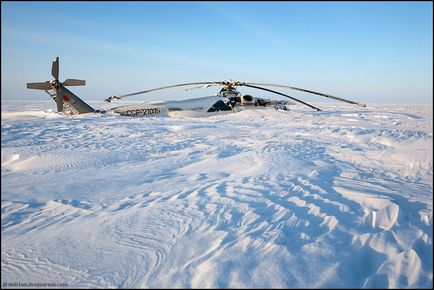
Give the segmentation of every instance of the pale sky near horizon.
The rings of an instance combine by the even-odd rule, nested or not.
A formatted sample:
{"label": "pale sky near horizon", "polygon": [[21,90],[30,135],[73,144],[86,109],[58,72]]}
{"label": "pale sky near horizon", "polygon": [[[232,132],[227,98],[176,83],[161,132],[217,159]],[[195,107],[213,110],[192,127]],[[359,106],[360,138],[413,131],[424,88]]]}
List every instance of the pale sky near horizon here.
{"label": "pale sky near horizon", "polygon": [[[26,83],[51,80],[51,61],[60,56],[60,81],[69,78],[86,79],[87,86],[69,88],[84,100],[100,100],[113,95],[120,95],[164,85],[188,82],[233,80],[287,84],[369,103],[433,103],[433,2],[195,2],[21,2],[1,1],[1,48],[2,100],[49,100],[46,92],[26,89]],[[284,92],[307,101],[323,101],[323,99],[292,91]],[[147,98],[138,96],[131,101]]]}

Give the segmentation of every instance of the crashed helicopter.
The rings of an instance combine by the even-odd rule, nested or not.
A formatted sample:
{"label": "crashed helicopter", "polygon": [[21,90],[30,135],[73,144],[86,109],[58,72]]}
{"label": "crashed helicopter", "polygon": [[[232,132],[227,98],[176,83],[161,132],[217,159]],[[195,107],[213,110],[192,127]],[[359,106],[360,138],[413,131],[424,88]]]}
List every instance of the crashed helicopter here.
{"label": "crashed helicopter", "polygon": [[349,100],[338,97],[305,89],[284,85],[265,83],[244,82],[236,81],[221,81],[197,82],[178,84],[161,87],[119,96],[113,96],[104,100],[110,102],[135,95],[143,94],[166,89],[180,87],[190,87],[186,90],[216,86],[222,87],[218,94],[214,95],[191,99],[176,101],[148,101],[132,105],[114,107],[108,110],[95,110],[64,86],[82,86],[86,84],[86,80],[71,79],[67,79],[63,82],[59,82],[59,57],[52,64],[52,74],[54,80],[43,82],[31,83],[27,83],[27,89],[33,89],[44,90],[49,94],[56,103],[58,112],[62,112],[66,115],[72,115],[88,113],[104,113],[110,111],[121,115],[130,116],[182,115],[195,116],[205,116],[218,113],[235,112],[251,108],[268,107],[279,109],[287,110],[287,106],[295,103],[285,100],[273,100],[246,95],[242,95],[236,88],[242,86],[264,91],[282,96],[309,107],[314,110],[321,111],[319,108],[282,92],[276,91],[266,87],[275,87],[300,91],[309,93],[356,105],[363,107],[367,106],[362,103]]}

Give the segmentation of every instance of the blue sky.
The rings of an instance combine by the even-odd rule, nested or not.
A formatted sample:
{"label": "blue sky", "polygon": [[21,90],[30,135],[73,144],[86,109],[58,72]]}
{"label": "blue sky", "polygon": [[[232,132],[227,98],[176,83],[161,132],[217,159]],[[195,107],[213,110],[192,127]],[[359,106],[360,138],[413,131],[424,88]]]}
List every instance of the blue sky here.
{"label": "blue sky", "polygon": [[[87,86],[70,89],[85,100],[101,100],[112,95],[120,95],[168,84],[183,82],[233,80],[280,83],[309,89],[370,103],[432,103],[433,91],[433,34],[432,2],[7,2],[2,2],[1,39],[2,100],[47,100],[46,92],[26,89],[26,83],[51,80],[51,63],[56,56],[60,56],[60,81],[69,78],[87,79]],[[306,101],[324,101],[311,95],[285,91]],[[143,100],[147,96],[136,96],[129,100]]]}

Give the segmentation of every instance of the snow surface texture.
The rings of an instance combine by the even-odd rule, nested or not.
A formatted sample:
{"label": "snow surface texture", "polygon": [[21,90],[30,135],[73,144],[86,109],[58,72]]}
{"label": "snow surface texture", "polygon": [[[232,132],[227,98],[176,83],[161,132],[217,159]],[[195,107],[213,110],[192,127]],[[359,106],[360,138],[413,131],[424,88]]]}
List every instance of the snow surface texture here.
{"label": "snow surface texture", "polygon": [[69,287],[211,287],[215,288],[328,287],[433,287],[433,207],[432,105],[369,105],[366,109],[343,105],[320,105],[325,111],[317,112],[294,105],[289,112],[268,109],[254,110],[205,118],[180,118],[160,117],[134,118],[108,114],[91,114],[69,117],[47,110],[56,108],[54,103],[26,103],[3,102],[1,125],[2,232],[1,239],[1,282],[67,283]]}

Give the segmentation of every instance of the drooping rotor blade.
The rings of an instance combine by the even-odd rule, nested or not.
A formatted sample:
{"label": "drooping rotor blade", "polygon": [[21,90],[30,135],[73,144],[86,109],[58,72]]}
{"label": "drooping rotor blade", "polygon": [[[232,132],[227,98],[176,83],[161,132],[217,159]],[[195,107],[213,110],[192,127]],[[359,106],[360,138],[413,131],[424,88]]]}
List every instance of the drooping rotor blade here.
{"label": "drooping rotor blade", "polygon": [[107,102],[111,102],[109,101],[116,99],[120,99],[131,96],[141,94],[147,93],[159,90],[166,89],[183,86],[196,85],[202,85],[213,84],[217,85],[220,83],[218,82],[197,82],[193,83],[189,83],[179,84],[167,86],[151,89],[133,93],[119,96],[110,97],[104,100]]}
{"label": "drooping rotor blade", "polygon": [[83,86],[87,83],[86,82],[85,80],[72,79],[69,79],[65,80],[62,84],[65,86]]}
{"label": "drooping rotor blade", "polygon": [[187,91],[203,88],[210,88],[208,87],[213,86],[222,85],[220,84],[214,83],[216,84],[209,84],[196,86],[184,89],[186,91]]}
{"label": "drooping rotor blade", "polygon": [[[195,89],[206,88],[212,85],[198,85],[200,86],[198,86],[190,87],[186,89],[179,89],[175,92],[184,91],[190,91]],[[146,100],[145,102],[149,102],[154,101],[158,99],[161,99],[170,95],[175,94],[172,92],[170,93],[169,93],[158,95],[158,96],[151,99]],[[213,85],[217,85],[218,84],[213,84]]]}
{"label": "drooping rotor blade", "polygon": [[59,74],[59,56],[58,58],[57,56],[55,61],[53,61],[52,66],[52,76],[56,79],[54,80],[58,80]]}
{"label": "drooping rotor blade", "polygon": [[45,81],[47,82],[28,83],[27,84],[27,88],[30,89],[46,90],[50,90],[51,89],[51,85],[49,81]]}
{"label": "drooping rotor blade", "polygon": [[321,111],[321,109],[295,98],[277,91],[272,90],[267,88],[259,87],[260,86],[251,85],[246,83],[241,85],[253,88],[270,92],[280,95],[284,96],[298,102],[303,104],[309,107],[318,111]]}
{"label": "drooping rotor blade", "polygon": [[284,85],[275,84],[265,83],[246,83],[248,84],[266,86],[271,86],[278,87],[287,88],[291,89],[305,92],[318,95],[325,97],[330,98],[344,102],[352,104],[355,104],[361,107],[366,107],[366,105],[361,102],[358,102],[345,99],[327,94],[317,92],[305,89],[295,87]]}

